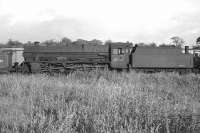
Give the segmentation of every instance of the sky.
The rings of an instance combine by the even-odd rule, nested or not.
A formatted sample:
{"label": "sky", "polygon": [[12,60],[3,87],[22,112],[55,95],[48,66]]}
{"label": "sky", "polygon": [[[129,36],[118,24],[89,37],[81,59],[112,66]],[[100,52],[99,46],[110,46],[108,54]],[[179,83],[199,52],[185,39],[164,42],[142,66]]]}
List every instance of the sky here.
{"label": "sky", "polygon": [[135,43],[141,42],[148,43],[154,42],[159,44],[164,43],[168,43],[173,36],[179,36],[184,39],[187,44],[194,44],[196,40],[200,35],[200,0],[0,0],[0,42],[5,42],[9,39],[18,40],[22,42],[33,41],[41,41],[53,39],[58,40],[64,37],[67,37],[73,40],[80,39],[92,40],[93,39],[119,41],[129,41]]}

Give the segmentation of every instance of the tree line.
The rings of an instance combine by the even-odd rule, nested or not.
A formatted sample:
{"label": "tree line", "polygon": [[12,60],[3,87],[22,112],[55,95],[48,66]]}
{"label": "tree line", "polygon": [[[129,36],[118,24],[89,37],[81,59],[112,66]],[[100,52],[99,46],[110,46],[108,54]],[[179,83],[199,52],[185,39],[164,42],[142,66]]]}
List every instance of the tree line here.
{"label": "tree line", "polygon": [[83,44],[98,45],[103,45],[104,43],[100,40],[95,39],[88,41],[89,40],[79,39],[75,40],[77,41],[72,41],[72,40],[66,37],[64,37],[60,40],[56,40],[52,39],[43,41],[41,42],[35,41],[33,42],[29,41],[25,43],[19,42],[21,41],[9,39],[8,42],[4,43],[6,44],[0,43],[0,47],[19,47],[35,45],[48,46],[52,46],[56,45],[54,46],[60,45],[65,46],[74,44],[75,45]]}
{"label": "tree line", "polygon": [[[0,44],[0,47],[22,47],[26,45],[41,45],[45,46],[60,45],[64,46],[71,45],[87,45],[85,44],[94,45],[100,45],[107,44],[113,41],[109,40],[108,40],[104,42],[100,41],[102,40],[95,39],[88,41],[89,40],[79,39],[75,40],[77,41],[72,41],[72,40],[66,37],[64,37],[60,40],[53,40],[53,39],[42,41],[44,42],[33,42],[29,41],[25,43],[20,42],[20,41],[9,39],[7,43],[3,44]],[[170,38],[170,43],[168,44],[164,43],[159,45],[153,42],[151,43],[146,43],[140,42],[142,43],[137,43],[138,46],[143,46],[158,47],[181,47],[185,45],[185,40],[178,36],[173,36],[175,37]],[[200,45],[200,36],[198,39],[197,37],[196,44],[199,45]]]}

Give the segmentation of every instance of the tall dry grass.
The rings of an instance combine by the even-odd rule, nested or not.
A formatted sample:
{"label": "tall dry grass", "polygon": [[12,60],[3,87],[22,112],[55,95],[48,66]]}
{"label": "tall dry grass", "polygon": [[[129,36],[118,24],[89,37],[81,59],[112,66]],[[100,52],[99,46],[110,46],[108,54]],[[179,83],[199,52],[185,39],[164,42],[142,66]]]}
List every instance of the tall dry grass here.
{"label": "tall dry grass", "polygon": [[88,72],[75,72],[68,75],[59,75],[55,76],[41,75],[23,75],[17,74],[0,76],[0,133],[8,132],[19,133],[71,133],[75,132],[80,133],[144,133],[157,133],[155,132],[171,133],[175,132],[179,133],[190,132],[199,133],[200,129],[196,123],[200,119],[196,116],[190,114],[200,114],[200,76],[192,74],[186,75],[181,75],[174,73],[165,73],[147,74],[131,72],[129,73],[121,73],[110,71],[95,70]]}

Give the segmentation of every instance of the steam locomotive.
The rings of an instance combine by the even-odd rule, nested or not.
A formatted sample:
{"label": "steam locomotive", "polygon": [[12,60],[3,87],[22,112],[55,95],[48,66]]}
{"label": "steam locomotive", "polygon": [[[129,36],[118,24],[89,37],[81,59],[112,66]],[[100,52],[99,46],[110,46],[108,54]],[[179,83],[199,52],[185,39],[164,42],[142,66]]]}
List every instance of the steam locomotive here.
{"label": "steam locomotive", "polygon": [[138,46],[128,42],[126,43],[116,42],[114,43],[109,43],[105,45],[85,44],[74,44],[63,46],[40,46],[42,45],[25,46],[22,48],[6,48],[0,49],[0,72],[11,72],[34,73],[65,73],[76,70],[84,70],[98,68],[107,68],[113,70],[131,70],[147,72],[173,71],[177,71],[182,73],[189,72],[199,72],[200,68],[200,57],[198,52],[200,48],[195,48],[189,49],[189,47],[185,45],[185,50],[177,47],[160,47],[142,46]]}

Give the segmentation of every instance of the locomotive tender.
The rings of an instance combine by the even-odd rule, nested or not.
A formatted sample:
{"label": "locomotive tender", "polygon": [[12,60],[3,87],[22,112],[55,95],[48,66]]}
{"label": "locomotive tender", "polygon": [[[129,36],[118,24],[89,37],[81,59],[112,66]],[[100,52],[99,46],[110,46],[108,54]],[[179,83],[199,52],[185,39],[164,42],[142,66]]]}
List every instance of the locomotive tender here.
{"label": "locomotive tender", "polygon": [[[181,48],[173,47],[162,47],[140,46],[135,46],[131,43],[123,43],[120,42],[116,43],[111,43],[104,45],[82,44],[84,45],[73,44],[65,46],[41,46],[37,45],[31,46],[24,46],[23,54],[24,62],[14,62],[8,60],[13,58],[4,58],[0,56],[1,59],[0,64],[0,69],[6,69],[10,72],[36,73],[46,72],[49,73],[63,73],[75,70],[81,70],[97,68],[108,68],[112,70],[128,70],[133,69],[137,71],[152,72],[167,71],[190,72],[198,72],[200,64],[198,55],[189,53],[187,46],[184,53]],[[11,49],[9,53],[14,52]],[[13,62],[9,64],[8,62]],[[9,54],[7,56],[9,57]]]}

